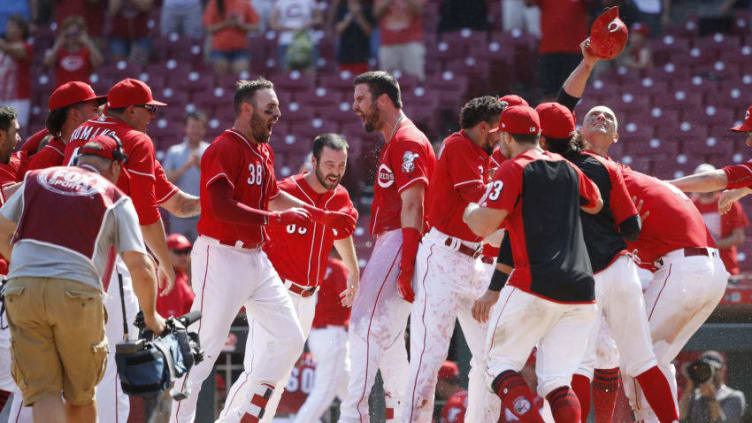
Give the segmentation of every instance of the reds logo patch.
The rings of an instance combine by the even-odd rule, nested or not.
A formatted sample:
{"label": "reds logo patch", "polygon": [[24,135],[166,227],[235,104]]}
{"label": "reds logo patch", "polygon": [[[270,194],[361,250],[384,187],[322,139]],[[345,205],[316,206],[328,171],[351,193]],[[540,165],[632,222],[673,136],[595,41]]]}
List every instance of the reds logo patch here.
{"label": "reds logo patch", "polygon": [[377,182],[379,186],[383,188],[387,188],[394,184],[394,175],[392,171],[389,167],[384,164],[381,164],[378,169],[377,178]]}
{"label": "reds logo patch", "polygon": [[411,173],[415,170],[415,166],[414,162],[419,156],[418,154],[410,151],[406,151],[403,156],[402,171],[407,174]]}
{"label": "reds logo patch", "polygon": [[530,411],[531,407],[529,400],[522,396],[520,396],[514,400],[513,405],[513,410],[516,415],[523,415]]}

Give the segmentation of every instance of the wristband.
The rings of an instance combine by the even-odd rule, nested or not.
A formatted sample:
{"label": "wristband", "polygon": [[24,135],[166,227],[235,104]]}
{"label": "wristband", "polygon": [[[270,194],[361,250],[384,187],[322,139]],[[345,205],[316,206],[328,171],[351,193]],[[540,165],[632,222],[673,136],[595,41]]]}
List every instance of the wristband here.
{"label": "wristband", "polygon": [[509,275],[497,269],[495,269],[488,288],[489,290],[499,292],[505,285],[509,276]]}

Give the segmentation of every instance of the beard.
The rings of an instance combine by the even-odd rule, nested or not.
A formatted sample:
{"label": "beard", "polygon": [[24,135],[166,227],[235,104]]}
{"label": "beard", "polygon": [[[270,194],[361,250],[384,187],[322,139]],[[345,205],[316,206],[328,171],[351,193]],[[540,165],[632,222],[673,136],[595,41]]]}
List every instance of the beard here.
{"label": "beard", "polygon": [[380,117],[380,112],[376,104],[372,104],[368,111],[365,114],[365,120],[364,124],[366,132],[372,132],[379,129]]}
{"label": "beard", "polygon": [[271,129],[266,121],[263,120],[258,114],[254,112],[251,118],[250,123],[250,127],[252,135],[255,140],[260,143],[269,143],[271,134]]}
{"label": "beard", "polygon": [[331,190],[335,189],[341,180],[341,176],[337,176],[332,174],[324,175],[320,168],[317,166],[314,171],[316,177],[322,186],[324,186],[327,190]]}
{"label": "beard", "polygon": [[484,151],[490,156],[493,152],[493,151],[497,144],[494,139],[495,137],[490,134],[486,137],[484,145],[480,148]]}

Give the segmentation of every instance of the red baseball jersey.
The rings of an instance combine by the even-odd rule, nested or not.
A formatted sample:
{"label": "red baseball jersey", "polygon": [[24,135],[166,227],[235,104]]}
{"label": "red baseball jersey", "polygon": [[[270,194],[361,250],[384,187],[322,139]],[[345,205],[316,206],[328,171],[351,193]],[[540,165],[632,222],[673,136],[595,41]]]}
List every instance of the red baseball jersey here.
{"label": "red baseball jersey", "polygon": [[[19,176],[17,173],[17,169],[10,165],[4,164],[0,164],[0,206],[2,206],[7,200],[5,196],[4,189],[19,182]],[[0,254],[0,275],[8,275],[8,261]]]}
{"label": "red baseball jersey", "polygon": [[531,149],[503,163],[497,171],[480,204],[484,207],[509,211],[508,217],[501,224],[507,228],[510,239],[515,268],[508,280],[509,284],[532,294],[558,302],[575,303],[594,303],[594,279],[584,240],[580,218],[580,205],[594,206],[599,198],[597,186],[583,174],[580,169],[557,154],[535,149]]}
{"label": "red baseball jersey", "polygon": [[[343,237],[338,235],[334,229],[326,227],[320,223],[310,222],[306,226],[269,224],[267,230],[270,238],[264,249],[281,278],[290,280],[297,284],[305,286],[316,286],[323,280],[327,265],[327,259],[333,247],[334,241]],[[358,214],[353,205],[346,189],[339,184],[335,189],[321,194],[314,191],[305,179],[305,174],[298,174],[285,179],[278,183],[278,188],[299,199],[303,202],[328,211],[337,211],[349,214],[357,220]]]}
{"label": "red baseball jersey", "polygon": [[506,159],[501,152],[501,148],[497,146],[493,151],[489,159],[489,174],[488,178],[492,180],[494,173],[501,165]]}
{"label": "red baseball jersey", "polygon": [[44,141],[45,137],[53,137],[46,128],[35,133],[28,138],[23,144],[20,151],[25,151],[30,158],[32,156],[39,151],[40,144]]}
{"label": "red baseball jersey", "polygon": [[50,167],[62,165],[65,155],[66,144],[58,137],[52,137],[45,146],[30,158],[27,169],[28,170],[44,169]]}
{"label": "red baseball jersey", "polygon": [[139,218],[139,223],[144,226],[154,223],[160,219],[155,193],[155,187],[156,179],[155,174],[156,162],[153,144],[151,138],[145,133],[132,128],[122,121],[111,117],[103,116],[95,120],[89,120],[75,129],[66,146],[63,163],[69,165],[77,154],[78,149],[96,136],[101,135],[115,134],[122,142],[124,152],[129,156],[125,166],[130,176],[121,173],[116,185],[125,193],[131,197]]}
{"label": "red baseball jersey", "polygon": [[191,287],[188,275],[174,267],[176,277],[172,291],[167,296],[157,296],[156,310],[162,317],[167,318],[174,316],[182,316],[190,311],[195,295]]}
{"label": "red baseball jersey", "polygon": [[348,326],[351,312],[351,308],[342,305],[339,294],[347,288],[348,269],[341,261],[331,257],[329,257],[326,268],[325,274],[318,293],[314,319],[312,326],[314,328],[322,328],[330,325],[337,326]]}
{"label": "red baseball jersey", "polygon": [[[721,239],[729,236],[735,230],[740,228],[743,229],[749,226],[749,222],[742,208],[741,204],[737,201],[733,203],[730,210],[726,213],[721,215],[718,211],[718,198],[721,194],[717,194],[714,201],[707,203],[702,203],[698,198],[694,198],[693,202],[700,213],[708,229],[715,240]],[[740,273],[737,256],[738,251],[736,246],[732,246],[727,248],[719,249],[720,256],[727,270],[730,274],[735,275]]]}
{"label": "red baseball jersey", "polygon": [[291,372],[290,377],[280,400],[276,413],[277,416],[289,415],[297,413],[302,406],[312,390],[314,385],[316,365],[311,352],[305,352],[295,365]]}
{"label": "red baseball jersey", "polygon": [[489,164],[489,156],[484,150],[473,143],[466,135],[464,130],[451,135],[444,140],[441,147],[436,167],[430,180],[430,188],[426,203],[427,217],[430,226],[435,228],[448,235],[472,242],[478,242],[482,239],[474,234],[462,219],[464,210],[470,202],[477,202],[484,193]]}
{"label": "red baseball jersey", "polygon": [[380,156],[374,189],[374,196],[371,213],[370,231],[373,237],[386,231],[402,228],[400,218],[402,203],[400,193],[417,182],[428,186],[435,165],[436,159],[431,145],[427,138],[410,120],[406,118],[399,126],[393,137],[383,146]]}
{"label": "red baseball jersey", "polygon": [[637,254],[643,266],[651,267],[656,260],[670,251],[688,247],[715,247],[716,245],[706,227],[702,217],[689,198],[676,187],[666,182],[633,170],[629,166],[621,165],[624,178],[630,196],[637,197],[637,202],[643,200],[642,215],[649,211],[649,215],[642,224],[642,230],[638,239],[628,244],[630,250],[637,250]]}
{"label": "red baseball jersey", "polygon": [[752,163],[747,162],[737,165],[727,166],[722,169],[726,174],[727,178],[727,184],[726,189],[734,189],[752,186]]}
{"label": "red baseball jersey", "polygon": [[442,409],[439,422],[442,423],[464,423],[464,418],[467,410],[468,402],[468,392],[463,390],[457,392],[448,399]]}
{"label": "red baseball jersey", "polygon": [[261,245],[268,237],[264,225],[250,224],[240,225],[219,220],[216,216],[209,198],[208,189],[209,185],[223,178],[233,187],[233,199],[249,207],[262,210],[268,210],[268,202],[279,194],[274,168],[274,158],[272,149],[268,143],[253,143],[235,129],[227,129],[217,137],[206,150],[201,160],[200,198],[202,211],[197,227],[198,233],[222,241],[233,242],[242,241],[245,248],[254,248]]}

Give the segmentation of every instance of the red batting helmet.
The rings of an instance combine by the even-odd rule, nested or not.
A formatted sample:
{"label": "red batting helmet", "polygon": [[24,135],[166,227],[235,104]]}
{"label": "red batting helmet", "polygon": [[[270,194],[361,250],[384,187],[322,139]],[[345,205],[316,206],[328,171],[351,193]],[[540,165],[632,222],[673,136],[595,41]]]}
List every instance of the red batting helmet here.
{"label": "red batting helmet", "polygon": [[618,7],[611,7],[594,21],[591,27],[589,50],[598,57],[602,59],[612,59],[619,55],[625,47],[628,39],[628,30],[623,21],[619,18]]}

